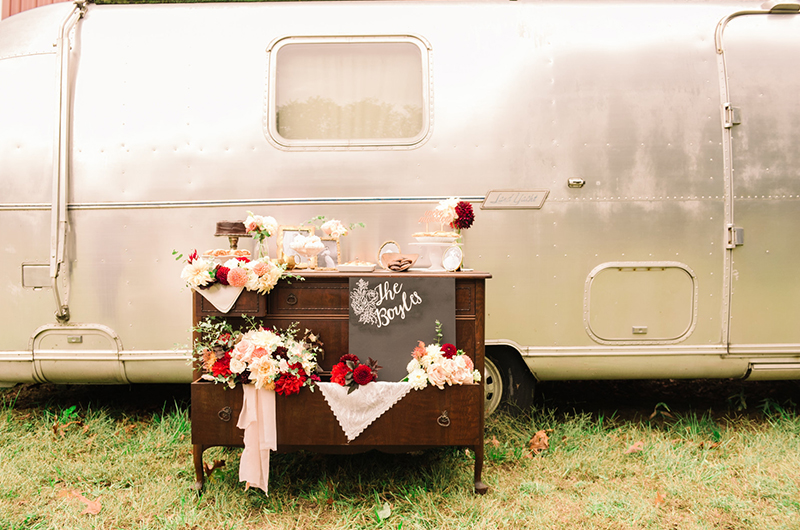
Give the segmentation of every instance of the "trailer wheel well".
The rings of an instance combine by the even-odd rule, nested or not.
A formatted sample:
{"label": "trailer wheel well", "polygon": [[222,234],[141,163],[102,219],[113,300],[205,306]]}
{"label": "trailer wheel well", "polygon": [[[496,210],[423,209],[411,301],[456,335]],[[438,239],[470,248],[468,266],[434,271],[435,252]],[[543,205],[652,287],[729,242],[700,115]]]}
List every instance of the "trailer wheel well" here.
{"label": "trailer wheel well", "polygon": [[533,397],[536,381],[518,350],[508,346],[486,346],[486,366],[484,371],[485,379],[486,413],[490,414],[503,405],[510,406],[512,410],[525,410],[533,404]]}

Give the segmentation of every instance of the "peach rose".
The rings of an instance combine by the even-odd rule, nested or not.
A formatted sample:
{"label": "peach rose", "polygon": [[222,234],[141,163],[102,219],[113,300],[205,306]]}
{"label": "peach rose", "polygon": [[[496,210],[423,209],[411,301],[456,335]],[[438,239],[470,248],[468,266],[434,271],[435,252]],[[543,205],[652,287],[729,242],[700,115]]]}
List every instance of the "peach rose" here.
{"label": "peach rose", "polygon": [[431,384],[438,387],[440,389],[444,389],[444,386],[447,381],[447,372],[443,366],[439,365],[432,365],[428,367],[427,372],[428,378]]}

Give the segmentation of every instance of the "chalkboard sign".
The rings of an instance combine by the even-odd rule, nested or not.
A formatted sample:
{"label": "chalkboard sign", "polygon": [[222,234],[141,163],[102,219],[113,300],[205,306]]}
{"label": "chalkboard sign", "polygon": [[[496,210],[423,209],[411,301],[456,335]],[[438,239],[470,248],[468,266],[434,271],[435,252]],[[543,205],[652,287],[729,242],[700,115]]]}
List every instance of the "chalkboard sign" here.
{"label": "chalkboard sign", "polygon": [[407,375],[406,367],[412,358],[411,353],[421,340],[427,345],[436,342],[436,320],[442,324],[442,343],[455,343],[455,278],[426,278],[422,277],[384,278],[363,276],[349,278],[350,315],[349,322],[349,351],[365,363],[371,356],[382,368],[378,373],[378,381],[399,381]]}

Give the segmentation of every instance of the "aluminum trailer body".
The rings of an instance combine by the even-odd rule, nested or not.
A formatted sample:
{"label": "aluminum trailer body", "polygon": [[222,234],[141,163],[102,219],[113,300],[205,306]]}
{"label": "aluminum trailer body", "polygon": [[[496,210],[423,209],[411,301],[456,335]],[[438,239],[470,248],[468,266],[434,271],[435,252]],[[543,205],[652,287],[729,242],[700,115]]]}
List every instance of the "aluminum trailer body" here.
{"label": "aluminum trailer body", "polygon": [[[42,381],[69,383],[188,382],[191,303],[172,252],[224,246],[213,234],[217,220],[243,219],[248,209],[294,226],[318,214],[367,225],[342,239],[344,259],[374,259],[380,243],[393,239],[409,252],[420,214],[444,198],[459,197],[473,202],[477,221],[464,235],[465,266],[494,274],[487,286],[487,348],[494,390],[512,395],[522,361],[539,380],[623,378],[730,378],[793,379],[800,375],[800,282],[800,127],[800,17],[797,3],[763,7],[752,2],[388,1],[129,5],[55,4],[10,17],[0,24],[0,381],[7,384]],[[381,123],[328,132],[325,125],[344,106],[371,103]],[[373,86],[383,100],[336,101],[338,76],[356,87]],[[375,82],[379,63],[392,71]],[[339,110],[314,108],[322,99]]]}

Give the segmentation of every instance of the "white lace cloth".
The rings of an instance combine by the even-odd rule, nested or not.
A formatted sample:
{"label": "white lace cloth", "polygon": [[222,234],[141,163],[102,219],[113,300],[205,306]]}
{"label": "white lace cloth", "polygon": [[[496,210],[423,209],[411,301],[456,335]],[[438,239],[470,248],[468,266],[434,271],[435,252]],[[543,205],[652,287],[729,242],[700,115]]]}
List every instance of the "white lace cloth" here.
{"label": "white lace cloth", "polygon": [[406,382],[373,382],[358,388],[348,395],[348,388],[335,383],[317,383],[323,395],[343,430],[349,442],[356,438],[360,434],[373,422],[404,397],[412,388],[411,384]]}
{"label": "white lace cloth", "polygon": [[245,447],[240,458],[239,481],[245,481],[251,486],[258,487],[266,493],[268,489],[270,450],[277,450],[275,395],[273,390],[256,389],[251,383],[243,386],[243,406],[237,423],[237,427],[244,430],[244,441]]}
{"label": "white lace cloth", "polygon": [[213,285],[205,289],[192,288],[209,301],[215,308],[226,314],[234,305],[244,288],[245,287],[236,287],[223,285],[220,283],[214,283]]}

